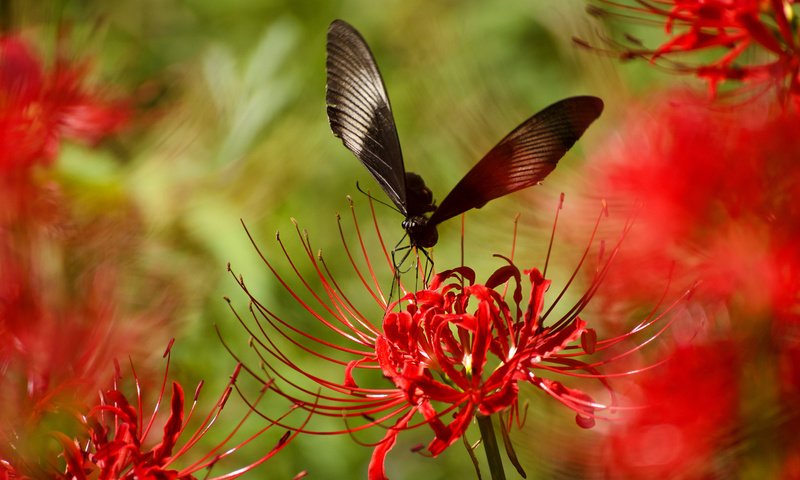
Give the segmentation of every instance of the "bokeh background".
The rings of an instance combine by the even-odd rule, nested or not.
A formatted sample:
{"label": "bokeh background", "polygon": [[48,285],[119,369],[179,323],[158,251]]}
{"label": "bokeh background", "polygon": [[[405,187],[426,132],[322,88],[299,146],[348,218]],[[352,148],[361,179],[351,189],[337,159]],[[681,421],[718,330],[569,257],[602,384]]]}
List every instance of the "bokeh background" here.
{"label": "bokeh background", "polygon": [[[126,127],[95,146],[64,142],[54,162],[39,177],[56,185],[69,211],[68,233],[50,238],[48,248],[57,252],[43,259],[54,277],[79,287],[87,276],[102,283],[96,272],[110,271],[115,288],[97,293],[113,304],[115,322],[129,323],[128,340],[113,352],[125,364],[130,357],[146,384],[158,385],[163,365],[161,354],[171,338],[176,338],[170,374],[190,386],[204,379],[206,396],[223,390],[235,362],[217,336],[216,325],[234,350],[247,350],[247,335],[237,324],[224,297],[239,311],[247,310],[247,299],[226,269],[230,263],[256,296],[302,328],[313,323],[267,271],[241,225],[243,221],[265,254],[288,272],[274,237],[279,230],[296,258],[299,251],[291,218],[296,219],[334,270],[346,270],[335,214],[349,215],[348,194],[355,200],[360,218],[369,221],[366,198],[356,190],[356,182],[383,198],[367,171],[330,132],[325,112],[325,36],[329,22],[339,17],[357,27],[369,43],[381,69],[391,100],[408,170],[421,172],[439,200],[490,147],[528,116],[560,98],[586,94],[603,97],[607,109],[543,185],[499,200],[466,216],[465,256],[482,279],[499,265],[490,254],[510,252],[515,215],[520,214],[517,257],[522,268],[542,265],[560,192],[567,192],[567,233],[557,234],[551,269],[555,285],[563,285],[575,268],[601,204],[591,190],[591,170],[584,169],[586,156],[613,135],[628,104],[668,85],[705,86],[697,79],[667,75],[643,61],[622,63],[601,52],[577,47],[572,37],[596,41],[612,28],[588,13],[580,0],[447,1],[175,0],[67,1],[1,1],[5,31],[19,33],[45,59],[54,57],[57,47],[90,64],[85,81],[129,103],[132,117]],[[513,435],[529,478],[616,477],[593,449],[606,427],[583,431],[574,424],[574,414],[531,388],[522,392],[528,409],[525,427]],[[280,454],[247,478],[290,478],[304,469],[311,478],[362,478],[372,450],[348,436],[298,436]],[[387,464],[393,478],[471,478],[475,472],[463,448],[455,446],[433,461],[409,450],[430,440],[431,432],[423,427],[401,437]],[[459,261],[460,221],[443,224],[434,257],[442,269]],[[400,215],[378,204],[376,208],[389,248],[401,238]],[[359,292],[357,279],[339,275],[344,291]],[[651,305],[657,302],[667,282],[652,286]],[[632,27],[642,37],[660,34],[641,25]],[[308,369],[321,374],[333,366],[308,363]],[[286,346],[299,364],[305,361],[302,351]],[[259,440],[270,449],[281,432]],[[305,275],[314,275],[307,262],[300,262]],[[373,304],[369,307],[377,318],[383,313]],[[384,268],[383,283],[389,288],[390,277]],[[757,473],[762,462],[747,464]],[[67,238],[69,245],[51,246]],[[594,315],[609,315],[599,307]]]}

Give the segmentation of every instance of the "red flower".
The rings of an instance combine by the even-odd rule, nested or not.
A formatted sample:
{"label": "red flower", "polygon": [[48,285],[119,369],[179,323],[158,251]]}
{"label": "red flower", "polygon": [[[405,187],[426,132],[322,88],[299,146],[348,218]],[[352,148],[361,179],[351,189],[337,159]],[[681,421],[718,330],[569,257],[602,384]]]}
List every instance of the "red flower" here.
{"label": "red flower", "polygon": [[[533,372],[540,368],[553,371],[593,370],[588,364],[572,361],[575,347],[567,347],[584,335],[593,336],[576,313],[558,320],[550,327],[543,327],[540,320],[544,303],[544,294],[550,283],[535,269],[526,273],[532,292],[523,314],[520,271],[512,264],[497,270],[485,284],[474,284],[474,272],[466,266],[435,275],[429,288],[406,296],[391,306],[384,319],[382,332],[375,339],[375,354],[349,364],[345,385],[358,386],[348,370],[366,361],[377,362],[386,378],[390,379],[404,396],[412,411],[420,412],[436,435],[427,448],[435,457],[462,436],[476,413],[485,416],[516,407],[519,381],[527,381],[537,386],[577,413],[577,423],[585,428],[594,425],[594,410],[597,405],[586,393],[564,387],[559,383],[539,376]],[[383,478],[384,451],[377,449],[371,467],[371,478]],[[515,301],[510,306],[495,288],[502,287],[510,279]],[[399,429],[408,425],[404,418],[387,433],[384,442],[393,445]],[[446,424],[442,420],[448,412],[453,412],[453,420]],[[407,304],[404,311],[391,311],[400,304]]]}
{"label": "red flower", "polygon": [[[102,393],[99,404],[90,409],[87,414],[77,415],[84,431],[75,436],[57,431],[51,433],[63,446],[63,471],[45,471],[48,478],[81,479],[136,479],[143,480],[194,479],[196,473],[206,470],[202,478],[227,479],[236,478],[260,466],[282,449],[294,435],[287,432],[265,453],[261,446],[258,459],[224,474],[210,476],[217,464],[225,465],[228,459],[249,444],[262,437],[272,424],[269,423],[254,434],[233,441],[243,424],[259,417],[251,415],[258,402],[249,405],[244,417],[234,422],[224,419],[223,411],[229,401],[237,379],[239,367],[234,372],[227,387],[207,415],[192,432],[186,431],[193,419],[203,383],[197,386],[191,406],[187,413],[183,389],[178,382],[171,382],[171,396],[167,414],[161,414],[160,410],[167,385],[166,374],[151,414],[145,415],[143,404],[142,386],[134,371],[135,403],[131,403],[119,383],[121,379],[118,364],[113,388]],[[211,448],[203,447],[201,441],[219,421],[232,426],[221,442]],[[30,478],[14,470],[14,463],[25,464],[31,459],[0,459],[0,478]],[[163,424],[160,440],[154,444],[155,427]],[[47,462],[53,470],[58,462]],[[164,356],[169,356],[172,342]]]}
{"label": "red flower", "polygon": [[57,154],[62,139],[72,139],[93,145],[105,137],[118,131],[127,123],[130,112],[124,102],[104,100],[99,93],[83,86],[87,66],[71,64],[59,57],[52,68],[46,70],[25,41],[17,36],[0,37],[0,224],[36,213],[49,213],[48,209],[39,205],[45,195],[32,182],[30,171],[33,166],[50,164]]}
{"label": "red flower", "polygon": [[[800,326],[800,210],[796,199],[800,197],[800,115],[790,111],[771,116],[754,104],[739,105],[736,110],[712,107],[690,95],[668,92],[652,102],[633,109],[613,140],[592,159],[592,195],[605,195],[615,207],[630,206],[637,218],[613,269],[605,279],[603,294],[610,304],[638,307],[652,295],[642,286],[672,270],[673,284],[680,288],[699,281],[692,299],[704,318],[685,326],[685,336],[694,338],[694,346],[674,354],[678,358],[690,353],[697,364],[684,365],[698,380],[675,381],[665,403],[688,413],[693,398],[711,397],[722,412],[752,410],[741,420],[730,414],[729,426],[745,436],[756,423],[765,437],[782,439],[773,447],[776,460],[800,448],[795,435],[799,424],[794,413],[800,394],[800,370],[796,369]],[[724,431],[689,419],[679,429],[688,449],[664,465],[664,469],[690,468],[711,447],[703,439]],[[745,379],[757,388],[774,390],[774,396],[757,395],[744,405],[732,407],[728,403],[736,400],[736,386]],[[788,419],[769,423],[762,419],[763,412],[779,412]],[[697,418],[721,419],[695,404]],[[717,394],[697,394],[701,377],[704,385],[717,390]],[[708,341],[707,337],[726,339],[724,346]],[[720,365],[711,356],[715,355],[724,362]],[[725,349],[738,352],[733,358]],[[651,471],[652,477],[665,474]]]}
{"label": "red flower", "polygon": [[[681,62],[669,63],[675,70],[693,73],[708,80],[712,93],[716,91],[718,83],[728,80],[748,82],[766,81],[774,84],[782,91],[794,95],[800,94],[800,48],[793,11],[794,0],[678,0],[664,1],[634,0],[626,2],[606,0],[597,0],[603,7],[592,11],[598,14],[618,16],[627,21],[639,21],[643,23],[663,23],[665,32],[670,38],[657,48],[647,49],[636,39],[631,47],[622,47],[626,58],[637,56],[649,57],[654,62],[664,59],[672,62],[672,58],[703,50],[720,51],[713,61],[692,66]],[[756,51],[756,55],[743,55],[750,50]]]}
{"label": "red flower", "polygon": [[682,346],[675,349],[665,364],[630,379],[633,384],[627,392],[617,391],[625,404],[618,422],[612,422],[605,440],[605,458],[607,467],[617,476],[630,479],[669,478],[686,475],[690,471],[689,478],[714,478],[730,476],[733,465],[726,456],[731,455],[726,449],[735,437],[739,414],[739,358],[732,342],[712,342],[701,346]]}
{"label": "red flower", "polygon": [[697,294],[707,300],[736,301],[751,313],[773,309],[789,312],[798,306],[797,288],[800,283],[800,255],[795,247],[800,236],[800,209],[794,200],[800,193],[800,138],[796,133],[800,117],[788,113],[769,119],[756,107],[740,107],[738,116],[729,111],[712,109],[692,96],[672,92],[647,105],[632,109],[628,119],[618,135],[592,158],[592,192],[606,197],[614,206],[635,208],[637,218],[617,265],[606,280],[605,291],[615,291],[617,300],[641,301],[650,293],[638,287],[674,268],[675,283],[681,288],[701,279]]}
{"label": "red flower", "polygon": [[85,71],[83,66],[76,67],[59,58],[51,71],[45,72],[39,60],[34,57],[26,43],[18,37],[8,36],[0,39],[0,174],[7,175],[11,171],[25,169],[37,163],[47,163],[56,155],[61,137],[94,143],[106,136],[119,130],[129,117],[128,108],[119,102],[104,102],[81,86]]}
{"label": "red flower", "polygon": [[[387,307],[356,221],[359,245],[369,272],[368,276],[359,268],[346,241],[344,247],[356,275],[377,305],[375,313],[383,317],[382,327],[375,327],[342,291],[321,257],[316,261],[310,242],[298,233],[324,292],[321,296],[299,272],[298,267],[286,256],[311,298],[307,300],[264,258],[266,265],[294,299],[325,328],[345,341],[343,345],[300,329],[300,321],[283,319],[253,296],[242,279],[236,279],[251,299],[254,327],[237,314],[239,320],[252,336],[256,354],[275,378],[274,382],[251,367],[248,371],[295,404],[313,404],[313,415],[343,418],[348,424],[345,430],[332,432],[303,429],[310,433],[352,433],[388,422],[393,422],[375,448],[369,468],[369,479],[385,479],[384,459],[402,431],[427,424],[435,433],[426,450],[435,457],[461,437],[476,415],[485,416],[507,411],[509,425],[518,413],[518,384],[523,381],[534,385],[576,413],[577,424],[587,428],[593,426],[598,411],[608,407],[581,390],[570,388],[546,376],[593,378],[610,389],[598,367],[605,361],[587,362],[578,357],[610,348],[634,334],[601,341],[579,316],[606,271],[602,268],[587,292],[562,316],[554,318],[553,305],[545,309],[545,294],[551,283],[536,268],[522,273],[509,260],[482,284],[475,283],[475,274],[468,266],[437,273],[428,288],[407,294]],[[277,345],[287,341],[320,360],[341,366],[340,379],[329,379],[293,362]],[[639,326],[639,331],[662,317],[654,316]],[[394,386],[379,386],[386,380],[375,377],[378,372]],[[523,303],[523,288],[527,284],[531,290]],[[390,267],[391,262],[384,246],[382,255]],[[506,299],[505,290],[510,290],[511,299]],[[422,422],[412,422],[419,413]]]}

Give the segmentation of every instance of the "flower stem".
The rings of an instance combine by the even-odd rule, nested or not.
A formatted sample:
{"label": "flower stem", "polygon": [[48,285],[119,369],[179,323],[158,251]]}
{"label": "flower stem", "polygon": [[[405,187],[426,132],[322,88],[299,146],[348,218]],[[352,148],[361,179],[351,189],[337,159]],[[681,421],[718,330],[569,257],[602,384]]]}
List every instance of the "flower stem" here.
{"label": "flower stem", "polygon": [[504,470],[492,421],[492,416],[477,415],[477,422],[479,426],[486,455],[492,480],[505,480]]}

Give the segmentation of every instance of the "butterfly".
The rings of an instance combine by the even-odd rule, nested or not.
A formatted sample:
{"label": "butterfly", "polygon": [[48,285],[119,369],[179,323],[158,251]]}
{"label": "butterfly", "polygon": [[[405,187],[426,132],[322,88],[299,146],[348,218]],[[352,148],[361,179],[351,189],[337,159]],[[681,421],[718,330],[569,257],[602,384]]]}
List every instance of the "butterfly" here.
{"label": "butterfly", "polygon": [[602,111],[604,105],[601,99],[593,96],[579,96],[563,99],[547,107],[526,120],[499,142],[461,179],[437,207],[431,192],[420,175],[405,170],[400,144],[386,88],[374,58],[365,40],[355,28],[340,19],[330,24],[327,36],[326,87],[327,114],[332,131],[371,173],[405,219],[402,223],[412,247],[431,248],[438,242],[437,224],[475,208],[480,208],[491,200],[539,183],[553,170],[562,156],[567,152]]}

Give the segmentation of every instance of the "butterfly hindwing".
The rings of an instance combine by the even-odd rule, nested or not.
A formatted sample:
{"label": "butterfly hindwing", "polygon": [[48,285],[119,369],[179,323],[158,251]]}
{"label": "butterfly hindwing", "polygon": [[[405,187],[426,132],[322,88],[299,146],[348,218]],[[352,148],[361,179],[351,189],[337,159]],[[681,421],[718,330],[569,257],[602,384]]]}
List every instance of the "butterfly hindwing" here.
{"label": "butterfly hindwing", "polygon": [[399,140],[388,97],[379,71],[372,54],[364,39],[352,26],[341,20],[335,20],[329,27],[327,38],[327,84],[326,99],[329,122],[334,134],[341,139],[343,143],[368,169],[403,215],[407,215],[405,172]]}
{"label": "butterfly hindwing", "polygon": [[475,165],[450,192],[431,216],[429,221],[436,224],[474,208],[479,208],[491,200],[538,183],[546,177],[556,166],[561,157],[570,149],[594,120],[598,118],[603,109],[602,99],[590,96],[579,96],[564,99],[549,106],[531,117],[506,136]]}

